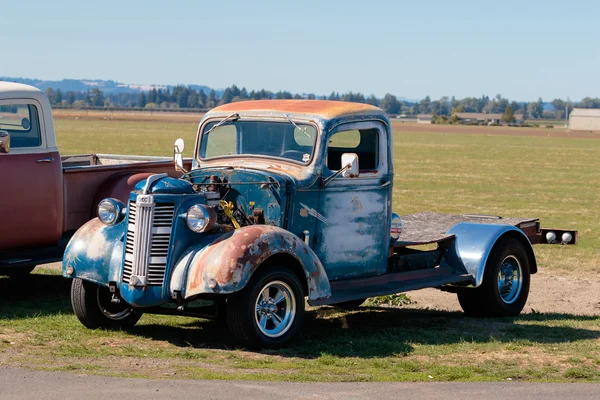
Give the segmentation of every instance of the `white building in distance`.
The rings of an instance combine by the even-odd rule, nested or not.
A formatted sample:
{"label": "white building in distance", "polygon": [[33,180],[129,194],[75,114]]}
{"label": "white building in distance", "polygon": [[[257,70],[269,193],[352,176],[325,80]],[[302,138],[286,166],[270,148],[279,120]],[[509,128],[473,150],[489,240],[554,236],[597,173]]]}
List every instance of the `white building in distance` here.
{"label": "white building in distance", "polygon": [[600,109],[590,109],[574,108],[569,117],[569,130],[578,131],[600,131]]}

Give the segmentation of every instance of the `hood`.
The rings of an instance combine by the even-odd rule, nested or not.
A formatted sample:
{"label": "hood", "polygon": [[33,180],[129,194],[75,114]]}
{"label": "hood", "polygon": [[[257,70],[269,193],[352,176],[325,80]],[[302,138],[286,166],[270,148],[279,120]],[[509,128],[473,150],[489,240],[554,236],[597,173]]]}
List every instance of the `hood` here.
{"label": "hood", "polygon": [[[186,180],[169,177],[168,176],[157,180],[151,184],[148,194],[193,194],[194,192],[192,184]],[[135,188],[135,192],[139,194],[143,191],[148,179],[145,179],[136,184]]]}

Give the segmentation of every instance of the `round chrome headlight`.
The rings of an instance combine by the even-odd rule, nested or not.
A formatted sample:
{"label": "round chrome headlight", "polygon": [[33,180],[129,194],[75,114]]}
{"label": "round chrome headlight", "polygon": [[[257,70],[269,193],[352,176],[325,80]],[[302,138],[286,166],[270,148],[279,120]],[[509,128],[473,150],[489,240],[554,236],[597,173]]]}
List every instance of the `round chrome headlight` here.
{"label": "round chrome headlight", "polygon": [[120,201],[112,198],[108,198],[101,201],[98,205],[97,211],[97,215],[101,222],[107,225],[113,225],[117,223],[122,219],[123,211],[125,209],[125,205]]}
{"label": "round chrome headlight", "polygon": [[216,220],[216,213],[214,209],[207,207],[203,205],[193,205],[188,211],[186,217],[186,222],[190,230],[197,232],[204,232],[212,228]]}

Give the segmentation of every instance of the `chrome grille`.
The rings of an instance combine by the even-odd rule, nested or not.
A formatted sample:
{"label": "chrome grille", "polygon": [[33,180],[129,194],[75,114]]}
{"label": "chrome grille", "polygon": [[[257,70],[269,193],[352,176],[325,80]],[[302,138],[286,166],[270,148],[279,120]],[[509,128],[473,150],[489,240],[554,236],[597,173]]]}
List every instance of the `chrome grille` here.
{"label": "chrome grille", "polygon": [[166,203],[154,203],[152,196],[138,196],[138,202],[130,201],[129,206],[129,222],[127,231],[124,267],[122,281],[127,284],[132,283],[132,276],[138,277],[134,280],[147,285],[162,285],[164,280],[174,213],[174,205]]}

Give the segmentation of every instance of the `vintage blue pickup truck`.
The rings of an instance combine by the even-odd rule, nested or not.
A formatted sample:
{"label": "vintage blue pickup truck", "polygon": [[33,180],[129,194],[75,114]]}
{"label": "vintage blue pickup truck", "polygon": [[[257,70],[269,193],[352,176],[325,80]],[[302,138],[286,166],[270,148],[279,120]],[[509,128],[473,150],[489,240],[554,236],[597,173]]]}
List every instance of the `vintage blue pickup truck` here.
{"label": "vintage blue pickup truck", "polygon": [[108,197],[98,205],[98,216],[78,230],[69,243],[63,261],[63,275],[72,279],[72,306],[79,320],[88,328],[120,328],[133,326],[144,312],[224,319],[235,339],[248,347],[283,346],[301,330],[306,297],[310,305],[358,306],[369,297],[431,287],[457,293],[463,311],[476,316],[512,316],[521,313],[528,296],[531,275],[538,271],[532,243],[576,244],[577,231],[543,231],[537,219],[509,219],[488,216],[421,213],[401,217],[392,212],[393,165],[391,124],[386,114],[379,108],[364,104],[311,100],[272,100],[242,102],[217,107],[205,115],[198,128],[192,171],[185,171],[181,160],[184,141],[175,142],[175,164],[183,174],[179,179],[156,173],[138,184],[126,204]]}

